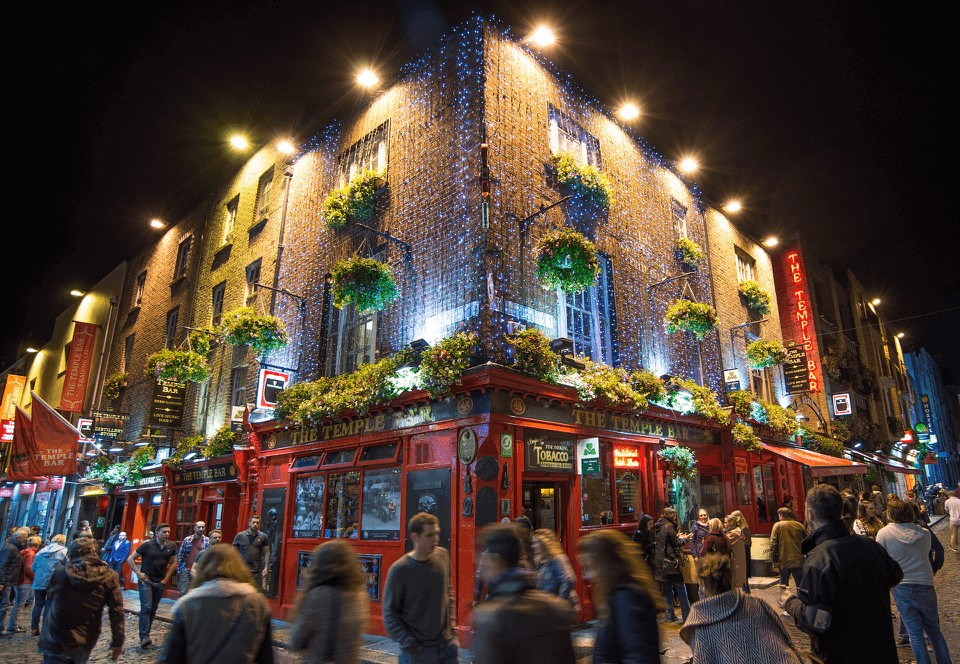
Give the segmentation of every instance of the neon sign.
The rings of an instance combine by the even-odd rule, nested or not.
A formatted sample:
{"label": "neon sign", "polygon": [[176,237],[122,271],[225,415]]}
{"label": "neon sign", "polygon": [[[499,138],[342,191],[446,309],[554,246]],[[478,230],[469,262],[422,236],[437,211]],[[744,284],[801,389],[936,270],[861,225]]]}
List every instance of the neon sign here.
{"label": "neon sign", "polygon": [[793,290],[791,300],[795,308],[795,318],[799,329],[802,345],[807,354],[807,365],[809,381],[809,388],[811,392],[820,392],[822,386],[818,367],[819,354],[816,348],[815,328],[812,323],[810,307],[799,252],[792,252],[787,255],[790,278]]}
{"label": "neon sign", "polygon": [[614,447],[614,467],[619,468],[640,468],[640,452],[638,448],[630,447]]}

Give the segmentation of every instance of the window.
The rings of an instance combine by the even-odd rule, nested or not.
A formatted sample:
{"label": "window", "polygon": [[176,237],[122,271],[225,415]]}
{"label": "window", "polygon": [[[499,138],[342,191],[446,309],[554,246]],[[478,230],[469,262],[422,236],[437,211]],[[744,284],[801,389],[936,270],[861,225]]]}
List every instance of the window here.
{"label": "window", "polygon": [[678,200],[671,198],[671,213],[674,229],[678,237],[687,238],[687,226],[686,222],[687,210],[686,206],[682,205]]}
{"label": "window", "polygon": [[187,237],[179,244],[175,268],[174,277],[175,280],[180,278],[186,275],[188,259],[192,241],[192,237]]}
{"label": "window", "polygon": [[232,395],[231,404],[234,408],[246,406],[246,397],[247,367],[235,367],[232,372]]}
{"label": "window", "polygon": [[579,164],[601,168],[601,160],[599,142],[595,137],[585,131],[569,117],[551,105],[548,107],[550,149],[552,154],[563,152],[575,158]]}
{"label": "window", "polygon": [[346,538],[359,539],[360,472],[355,471],[340,473],[330,473],[327,479],[327,498],[324,522],[324,536],[332,538]]}
{"label": "window", "polygon": [[775,492],[775,486],[772,466],[753,466],[754,484],[754,491],[756,498],[758,523],[774,522],[777,520],[777,504]]}
{"label": "window", "polygon": [[126,336],[121,371],[124,372],[128,371],[132,364],[132,358],[135,342],[135,333]]}
{"label": "window", "polygon": [[62,361],[60,369],[60,373],[65,372],[68,366],[70,353],[72,342],[71,342],[64,345],[63,350]]}
{"label": "window", "polygon": [[568,293],[558,289],[557,294],[559,306],[558,317],[558,336],[573,339],[574,354],[588,357],[593,361],[610,365],[614,365],[612,336],[613,332],[614,304],[610,279],[611,275],[609,258],[599,254],[600,268],[597,284],[578,293]]}
{"label": "window", "polygon": [[179,307],[176,307],[167,313],[166,329],[165,346],[168,349],[173,350],[174,348],[178,322],[179,311]]}
{"label": "window", "polygon": [[198,385],[197,408],[197,412],[196,427],[199,434],[206,431],[206,420],[208,409],[209,381],[204,381]]}
{"label": "window", "polygon": [[402,474],[400,466],[390,468],[364,471],[361,524],[362,540],[399,541],[401,522],[400,506],[401,502],[401,486]]}
{"label": "window", "polygon": [[262,259],[258,259],[246,267],[246,276],[245,299],[246,306],[250,306],[255,302],[257,294],[257,285],[260,279],[261,265]]}
{"label": "window", "polygon": [[389,129],[389,122],[385,122],[355,143],[346,153],[340,156],[337,178],[337,187],[342,187],[348,184],[356,177],[367,171],[386,171],[388,156],[387,152]]}
{"label": "window", "polygon": [[145,290],[145,285],[147,273],[145,270],[137,278],[135,287],[134,302],[135,306],[138,306],[142,304]]}
{"label": "window", "polygon": [[223,238],[223,245],[230,244],[233,242],[233,236],[238,208],[239,201],[239,197],[236,197],[226,205]]}
{"label": "window", "polygon": [[194,489],[181,492],[178,498],[177,509],[176,527],[171,534],[171,538],[181,542],[187,535],[193,535],[194,525],[198,519],[198,514],[200,493],[200,489]]}
{"label": "window", "polygon": [[737,270],[738,282],[751,281],[756,281],[756,274],[755,261],[743,251],[736,249]]}
{"label": "window", "polygon": [[609,463],[609,444],[600,442],[600,470],[599,474],[582,475],[580,479],[581,483],[581,523],[582,527],[605,525],[613,522],[613,496],[611,491],[612,475]]}
{"label": "window", "polygon": [[296,481],[296,492],[294,508],[294,521],[292,537],[297,538],[319,538],[323,531],[323,507],[325,480],[325,474],[299,476]]}
{"label": "window", "polygon": [[750,392],[760,399],[769,402],[775,402],[771,393],[771,383],[769,369],[758,369],[750,368]]}
{"label": "window", "polygon": [[258,221],[263,218],[269,213],[271,192],[273,183],[273,170],[272,167],[269,171],[262,175],[259,181],[257,203],[257,212],[254,222]]}
{"label": "window", "polygon": [[226,282],[224,281],[214,287],[212,293],[212,311],[211,324],[215,327],[220,325],[222,321],[223,310]]}

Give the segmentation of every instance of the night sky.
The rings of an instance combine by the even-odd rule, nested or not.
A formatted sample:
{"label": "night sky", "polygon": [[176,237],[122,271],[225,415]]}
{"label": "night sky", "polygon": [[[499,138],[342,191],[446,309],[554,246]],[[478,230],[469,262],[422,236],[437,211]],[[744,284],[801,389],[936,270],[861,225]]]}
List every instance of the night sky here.
{"label": "night sky", "polygon": [[6,221],[9,290],[2,356],[15,359],[27,345],[48,341],[55,316],[70,305],[69,289],[90,287],[124,259],[143,249],[156,236],[147,223],[154,216],[173,222],[242,163],[225,144],[230,132],[240,130],[260,144],[287,135],[301,141],[320,127],[361,107],[367,95],[353,84],[357,67],[371,63],[388,85],[402,65],[475,10],[490,13],[521,35],[543,20],[557,28],[559,44],[545,54],[585,90],[613,109],[629,97],[644,110],[635,130],[668,157],[697,156],[702,166],[696,177],[712,204],[740,197],[746,208],[735,221],[757,237],[801,232],[817,255],[837,269],[849,264],[865,287],[883,300],[879,313],[911,342],[928,348],[960,382],[960,235],[946,197],[952,155],[946,154],[953,117],[947,117],[941,65],[953,40],[934,18],[851,3],[622,2],[519,3],[352,2],[341,3],[252,2],[165,4],[118,13],[78,5],[47,12],[13,31],[23,40],[8,68],[14,147],[8,189],[22,211]]}

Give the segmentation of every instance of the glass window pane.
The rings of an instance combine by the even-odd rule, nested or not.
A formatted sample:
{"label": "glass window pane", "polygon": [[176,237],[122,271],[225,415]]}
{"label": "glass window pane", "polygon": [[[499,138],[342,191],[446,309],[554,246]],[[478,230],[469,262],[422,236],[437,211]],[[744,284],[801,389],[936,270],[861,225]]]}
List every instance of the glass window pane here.
{"label": "glass window pane", "polygon": [[393,460],[396,453],[397,443],[390,443],[390,444],[366,447],[362,449],[360,459],[362,461]]}
{"label": "glass window pane", "polygon": [[350,449],[337,451],[328,453],[322,465],[327,466],[348,463],[352,462],[356,452],[356,448],[352,448]]}
{"label": "glass window pane", "polygon": [[298,476],[295,488],[294,521],[292,536],[296,538],[319,538],[323,530],[323,506],[325,475]]}
{"label": "glass window pane", "polygon": [[345,473],[331,473],[328,478],[327,497],[324,527],[324,537],[348,538],[357,539],[359,535],[359,522],[360,474],[357,470]]}
{"label": "glass window pane", "polygon": [[640,504],[639,481],[639,470],[621,470],[616,473],[617,502],[618,512],[618,523],[638,522],[640,516],[643,512]]}
{"label": "glass window pane", "polygon": [[363,495],[363,509],[361,523],[361,538],[367,540],[398,541],[401,523],[400,507],[401,491],[401,467],[391,468],[364,472]]}
{"label": "glass window pane", "polygon": [[612,475],[608,460],[609,452],[609,444],[601,442],[600,447],[600,474],[583,475],[581,479],[581,520],[582,526],[596,526],[613,523],[613,503],[611,486],[612,480]]}

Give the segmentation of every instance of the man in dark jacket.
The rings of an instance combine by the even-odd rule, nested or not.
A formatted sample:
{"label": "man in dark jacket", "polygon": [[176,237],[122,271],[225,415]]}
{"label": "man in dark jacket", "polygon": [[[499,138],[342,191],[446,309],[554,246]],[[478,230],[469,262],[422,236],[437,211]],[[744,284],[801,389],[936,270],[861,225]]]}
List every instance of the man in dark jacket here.
{"label": "man in dark jacket", "polygon": [[68,560],[65,566],[56,568],[47,585],[47,596],[52,603],[48,616],[44,620],[38,646],[46,655],[45,662],[73,662],[81,664],[87,661],[100,636],[104,606],[108,606],[112,635],[110,651],[113,660],[118,659],[122,651],[124,636],[123,602],[118,577],[99,557],[96,545],[92,539],[82,537],[73,541],[68,549]]}
{"label": "man in dark jacket", "polygon": [[572,644],[570,630],[576,618],[570,603],[534,588],[534,578],[525,570],[518,568],[523,546],[515,528],[507,525],[496,525],[489,528],[485,535],[486,548],[480,563],[481,573],[488,586],[487,601],[477,606],[474,615],[476,637],[473,643],[476,661],[486,664],[511,664],[517,662],[528,664],[573,664],[576,660]]}
{"label": "man in dark jacket", "polygon": [[901,581],[903,573],[899,565],[875,542],[867,538],[850,534],[841,520],[842,500],[840,493],[830,485],[822,484],[812,488],[806,496],[806,524],[812,531],[802,544],[802,552],[806,558],[796,596],[788,597],[784,608],[792,616],[798,628],[811,635],[812,651],[827,664],[847,664],[860,661],[872,664],[897,664],[898,659],[892,624],[889,590]]}
{"label": "man in dark jacket", "polygon": [[842,497],[843,502],[842,513],[842,518],[844,523],[847,527],[849,532],[853,533],[853,526],[857,517],[858,509],[858,500],[849,487],[843,490]]}
{"label": "man in dark jacket", "polygon": [[19,586],[22,567],[22,560],[21,551],[25,546],[30,530],[26,527],[21,527],[14,530],[0,551],[0,626],[3,630],[0,635],[6,637],[26,630],[16,627],[13,632],[6,629],[8,613],[14,610],[17,590]]}

